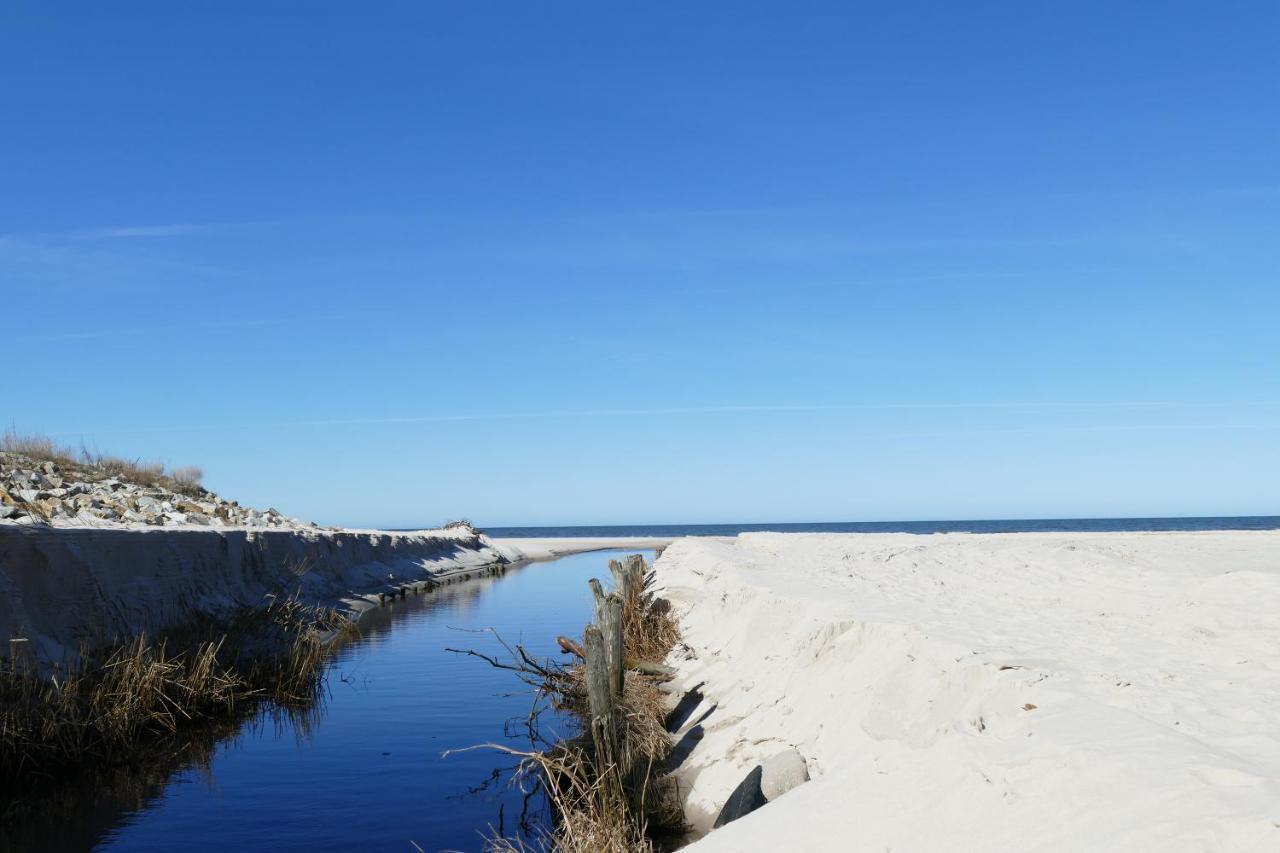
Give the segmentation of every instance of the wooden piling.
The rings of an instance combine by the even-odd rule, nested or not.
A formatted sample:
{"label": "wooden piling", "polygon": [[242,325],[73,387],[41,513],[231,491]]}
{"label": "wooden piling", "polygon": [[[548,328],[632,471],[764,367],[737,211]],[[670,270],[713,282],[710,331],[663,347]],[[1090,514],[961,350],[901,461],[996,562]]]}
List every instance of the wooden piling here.
{"label": "wooden piling", "polygon": [[15,638],[9,639],[9,650],[10,666],[15,673],[21,670],[33,671],[37,668],[34,665],[35,659],[31,644],[28,638]]}
{"label": "wooden piling", "polygon": [[614,588],[620,592],[624,590],[626,573],[623,564],[616,560],[610,560],[608,564],[611,574],[614,580]]}
{"label": "wooden piling", "polygon": [[605,594],[600,581],[595,578],[591,578],[588,583],[593,594],[594,608],[594,622],[598,625],[602,624],[605,605]]}
{"label": "wooden piling", "polygon": [[617,740],[618,733],[616,724],[604,635],[596,625],[588,625],[584,632],[584,648],[586,655],[586,677],[592,736],[597,756],[601,759],[601,767],[613,762],[620,753]]}
{"label": "wooden piling", "polygon": [[616,592],[608,596],[606,608],[607,623],[601,626],[605,639],[611,691],[614,697],[621,697],[623,689],[624,673],[623,648],[623,600]]}

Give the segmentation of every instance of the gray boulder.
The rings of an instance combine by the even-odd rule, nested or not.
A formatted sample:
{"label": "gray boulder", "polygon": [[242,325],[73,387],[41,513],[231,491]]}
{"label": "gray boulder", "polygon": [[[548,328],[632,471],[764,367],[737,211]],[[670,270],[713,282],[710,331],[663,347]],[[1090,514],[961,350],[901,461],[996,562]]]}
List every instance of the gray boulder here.
{"label": "gray boulder", "polygon": [[762,764],[761,791],[769,801],[773,801],[788,791],[809,780],[806,763],[802,755],[796,749],[788,749],[773,756]]}

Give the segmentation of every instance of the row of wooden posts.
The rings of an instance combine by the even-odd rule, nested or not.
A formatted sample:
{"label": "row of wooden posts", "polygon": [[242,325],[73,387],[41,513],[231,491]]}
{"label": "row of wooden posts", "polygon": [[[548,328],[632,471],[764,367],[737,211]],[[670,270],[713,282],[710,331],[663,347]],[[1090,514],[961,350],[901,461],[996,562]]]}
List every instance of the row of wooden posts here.
{"label": "row of wooden posts", "polygon": [[643,594],[645,579],[648,569],[641,555],[631,555],[622,562],[610,560],[609,567],[614,579],[614,591],[606,594],[598,580],[593,578],[589,582],[595,601],[594,622],[585,629],[583,654],[586,668],[586,680],[592,737],[600,772],[611,766],[616,767],[619,782],[627,778],[630,772],[624,726],[618,704],[623,692],[626,663],[624,659],[624,615],[626,602]]}

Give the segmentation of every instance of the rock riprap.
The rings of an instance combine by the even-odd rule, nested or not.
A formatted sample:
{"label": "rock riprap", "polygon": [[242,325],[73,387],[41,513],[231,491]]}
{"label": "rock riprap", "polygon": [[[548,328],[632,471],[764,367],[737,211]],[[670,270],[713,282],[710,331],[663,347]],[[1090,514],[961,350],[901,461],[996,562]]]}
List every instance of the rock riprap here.
{"label": "rock riprap", "polygon": [[228,501],[198,485],[184,485],[181,491],[161,483],[150,485],[131,481],[89,464],[72,464],[38,460],[19,453],[0,451],[0,519],[12,523],[81,526],[128,525],[237,527],[298,529],[319,527],[314,523],[286,517],[275,509],[260,510],[241,506],[235,501]]}

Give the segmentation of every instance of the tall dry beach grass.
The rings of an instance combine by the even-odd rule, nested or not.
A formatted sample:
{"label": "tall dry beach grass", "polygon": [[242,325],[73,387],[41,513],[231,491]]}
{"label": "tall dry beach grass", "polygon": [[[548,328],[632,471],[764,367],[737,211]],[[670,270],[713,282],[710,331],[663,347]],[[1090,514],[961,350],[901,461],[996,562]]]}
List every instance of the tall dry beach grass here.
{"label": "tall dry beach grass", "polygon": [[162,486],[175,492],[191,496],[200,493],[203,470],[195,466],[181,466],[171,469],[162,461],[154,460],[130,459],[101,452],[83,445],[78,448],[62,445],[45,435],[19,433],[12,427],[0,436],[0,451],[15,453],[35,459],[73,468],[86,467],[149,487]]}
{"label": "tall dry beach grass", "polygon": [[246,611],[229,620],[209,621],[163,638],[139,636],[95,654],[86,649],[74,667],[46,673],[24,665],[13,655],[0,672],[0,801],[16,806],[36,787],[77,768],[128,763],[147,739],[171,735],[200,722],[237,714],[267,700],[283,707],[301,707],[318,699],[327,649],[353,628],[350,622],[332,610],[303,604],[295,598],[285,598],[259,610]]}
{"label": "tall dry beach grass", "polygon": [[[496,747],[521,757],[521,774],[536,776],[548,795],[555,817],[553,830],[536,847],[566,853],[652,853],[659,848],[654,842],[680,836],[685,827],[674,781],[665,776],[664,767],[673,745],[664,725],[667,711],[657,677],[636,671],[637,665],[662,662],[679,641],[679,627],[666,602],[652,593],[653,576],[646,566],[642,583],[623,586],[624,661],[627,667],[617,709],[624,732],[619,739],[624,755],[599,755],[589,732],[544,752],[522,752]],[[585,663],[565,669],[556,669],[542,687],[556,696],[556,704],[590,723]],[[491,853],[524,853],[532,848],[519,840],[492,838],[485,849]]]}

